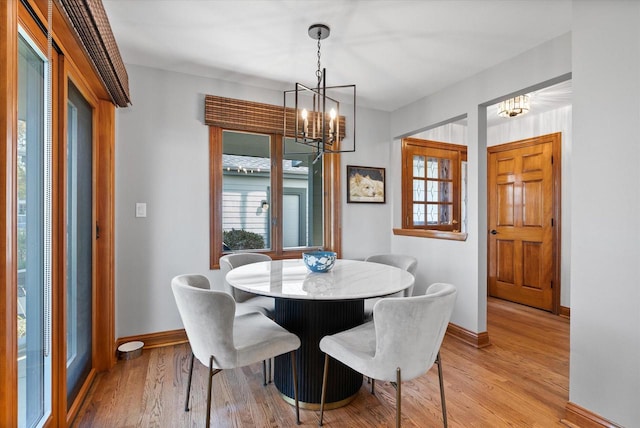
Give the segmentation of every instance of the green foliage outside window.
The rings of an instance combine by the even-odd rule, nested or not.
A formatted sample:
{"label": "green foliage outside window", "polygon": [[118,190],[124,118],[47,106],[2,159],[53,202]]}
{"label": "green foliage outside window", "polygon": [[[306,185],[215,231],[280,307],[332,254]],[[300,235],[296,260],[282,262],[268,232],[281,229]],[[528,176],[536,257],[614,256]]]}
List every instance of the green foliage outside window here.
{"label": "green foliage outside window", "polygon": [[263,249],[264,249],[265,245],[263,237],[259,234],[241,229],[232,229],[229,231],[223,231],[223,243],[230,250]]}

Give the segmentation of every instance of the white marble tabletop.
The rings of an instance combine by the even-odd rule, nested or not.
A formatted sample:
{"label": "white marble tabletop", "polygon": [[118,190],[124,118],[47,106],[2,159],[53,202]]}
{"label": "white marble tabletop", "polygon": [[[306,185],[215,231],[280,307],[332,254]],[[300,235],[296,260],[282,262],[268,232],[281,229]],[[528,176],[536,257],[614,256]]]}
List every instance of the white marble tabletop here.
{"label": "white marble tabletop", "polygon": [[414,276],[402,269],[382,264],[351,260],[337,259],[332,271],[321,273],[315,273],[308,270],[301,259],[293,260],[278,260],[254,263],[242,266],[231,270],[226,277],[227,282],[235,288],[261,295],[279,298],[316,300],[340,300],[361,299],[385,296],[402,291],[414,284]]}

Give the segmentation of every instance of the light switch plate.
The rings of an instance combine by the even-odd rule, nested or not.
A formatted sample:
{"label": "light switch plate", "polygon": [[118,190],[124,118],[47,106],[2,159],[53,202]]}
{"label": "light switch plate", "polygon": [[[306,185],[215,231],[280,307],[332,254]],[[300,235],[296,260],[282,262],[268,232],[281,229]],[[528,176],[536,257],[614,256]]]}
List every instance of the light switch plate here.
{"label": "light switch plate", "polygon": [[147,215],[147,207],[146,203],[136,203],[136,209],[135,211],[136,217],[146,217]]}

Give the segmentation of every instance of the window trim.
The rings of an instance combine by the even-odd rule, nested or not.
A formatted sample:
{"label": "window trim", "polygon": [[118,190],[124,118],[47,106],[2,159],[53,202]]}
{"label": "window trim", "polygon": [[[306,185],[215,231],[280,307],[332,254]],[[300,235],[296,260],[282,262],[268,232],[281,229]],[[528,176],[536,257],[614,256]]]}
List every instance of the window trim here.
{"label": "window trim", "polygon": [[402,169],[401,183],[402,189],[402,218],[401,223],[402,227],[393,229],[394,235],[465,241],[468,233],[451,230],[454,226],[444,226],[440,225],[432,226],[425,225],[417,227],[413,225],[412,217],[413,209],[413,169],[409,163],[413,162],[411,157],[416,150],[429,149],[440,151],[444,150],[454,152],[451,157],[455,162],[453,170],[453,192],[454,196],[453,209],[454,220],[461,226],[461,214],[462,202],[461,191],[462,163],[467,161],[467,146],[414,138],[403,138],[402,143]]}
{"label": "window trim", "polygon": [[[223,235],[222,227],[223,159],[223,131],[246,132],[252,132],[269,135],[276,150],[272,153],[271,187],[272,187],[270,211],[275,213],[276,223],[272,224],[271,249],[262,252],[275,259],[299,258],[307,248],[284,249],[281,230],[282,226],[282,200],[273,195],[281,195],[283,191],[283,177],[281,171],[281,162],[272,159],[283,159],[283,134],[265,133],[263,128],[248,129],[245,125],[241,129],[227,126],[223,127],[211,125],[209,129],[209,175],[210,197],[210,269],[219,269],[219,259],[224,253],[222,249]],[[324,249],[337,252],[339,258],[341,253],[340,200],[340,154],[323,154],[323,187],[324,191],[323,210],[323,233]]]}

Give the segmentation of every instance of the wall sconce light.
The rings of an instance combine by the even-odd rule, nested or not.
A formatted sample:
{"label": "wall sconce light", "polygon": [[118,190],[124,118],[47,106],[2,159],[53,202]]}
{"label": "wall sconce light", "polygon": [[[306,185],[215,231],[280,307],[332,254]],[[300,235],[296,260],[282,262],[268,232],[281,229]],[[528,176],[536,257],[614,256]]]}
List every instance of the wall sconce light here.
{"label": "wall sconce light", "polygon": [[269,208],[269,204],[266,200],[262,200],[261,203],[261,208],[263,211],[267,211]]}

